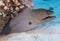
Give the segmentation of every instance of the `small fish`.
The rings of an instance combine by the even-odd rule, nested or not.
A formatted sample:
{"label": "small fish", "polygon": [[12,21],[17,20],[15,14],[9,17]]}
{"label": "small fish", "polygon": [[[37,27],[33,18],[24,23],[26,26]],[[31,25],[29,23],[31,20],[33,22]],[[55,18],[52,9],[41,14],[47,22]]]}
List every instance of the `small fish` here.
{"label": "small fish", "polygon": [[37,26],[41,24],[46,23],[56,18],[55,16],[51,16],[52,13],[53,15],[53,11],[42,9],[31,9],[27,8],[25,9],[17,16],[11,20],[10,25],[11,29],[11,33],[16,33],[25,32],[31,30],[32,30]]}

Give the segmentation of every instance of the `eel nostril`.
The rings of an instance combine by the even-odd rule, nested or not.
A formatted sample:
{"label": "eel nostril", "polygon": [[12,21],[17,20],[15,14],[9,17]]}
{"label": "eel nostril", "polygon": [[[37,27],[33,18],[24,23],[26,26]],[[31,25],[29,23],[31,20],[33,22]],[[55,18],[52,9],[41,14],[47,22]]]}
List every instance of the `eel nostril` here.
{"label": "eel nostril", "polygon": [[53,7],[49,7],[49,10],[54,10],[54,8]]}

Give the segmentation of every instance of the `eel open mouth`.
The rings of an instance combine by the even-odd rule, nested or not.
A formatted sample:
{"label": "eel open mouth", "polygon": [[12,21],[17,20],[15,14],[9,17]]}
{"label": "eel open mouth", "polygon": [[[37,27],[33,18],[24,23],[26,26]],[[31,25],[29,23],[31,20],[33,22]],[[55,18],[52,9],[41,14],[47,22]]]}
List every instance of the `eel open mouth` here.
{"label": "eel open mouth", "polygon": [[55,16],[50,16],[46,17],[43,19],[41,20],[43,20],[47,19],[57,17]]}

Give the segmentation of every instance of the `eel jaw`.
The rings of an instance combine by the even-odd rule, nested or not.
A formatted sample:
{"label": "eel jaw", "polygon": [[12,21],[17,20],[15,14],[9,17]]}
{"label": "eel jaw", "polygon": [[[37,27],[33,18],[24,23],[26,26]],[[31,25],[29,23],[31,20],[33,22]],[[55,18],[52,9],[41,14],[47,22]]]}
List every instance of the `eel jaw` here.
{"label": "eel jaw", "polygon": [[45,17],[43,20],[42,18],[43,22],[44,23],[48,22],[56,18],[56,16],[47,16],[49,17]]}

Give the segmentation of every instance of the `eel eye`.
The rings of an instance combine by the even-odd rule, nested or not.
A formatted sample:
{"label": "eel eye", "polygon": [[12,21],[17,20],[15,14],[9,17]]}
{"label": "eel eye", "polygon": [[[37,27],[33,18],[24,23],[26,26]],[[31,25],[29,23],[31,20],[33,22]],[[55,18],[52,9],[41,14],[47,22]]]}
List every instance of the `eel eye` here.
{"label": "eel eye", "polygon": [[33,24],[31,23],[33,22],[29,22],[29,25]]}

